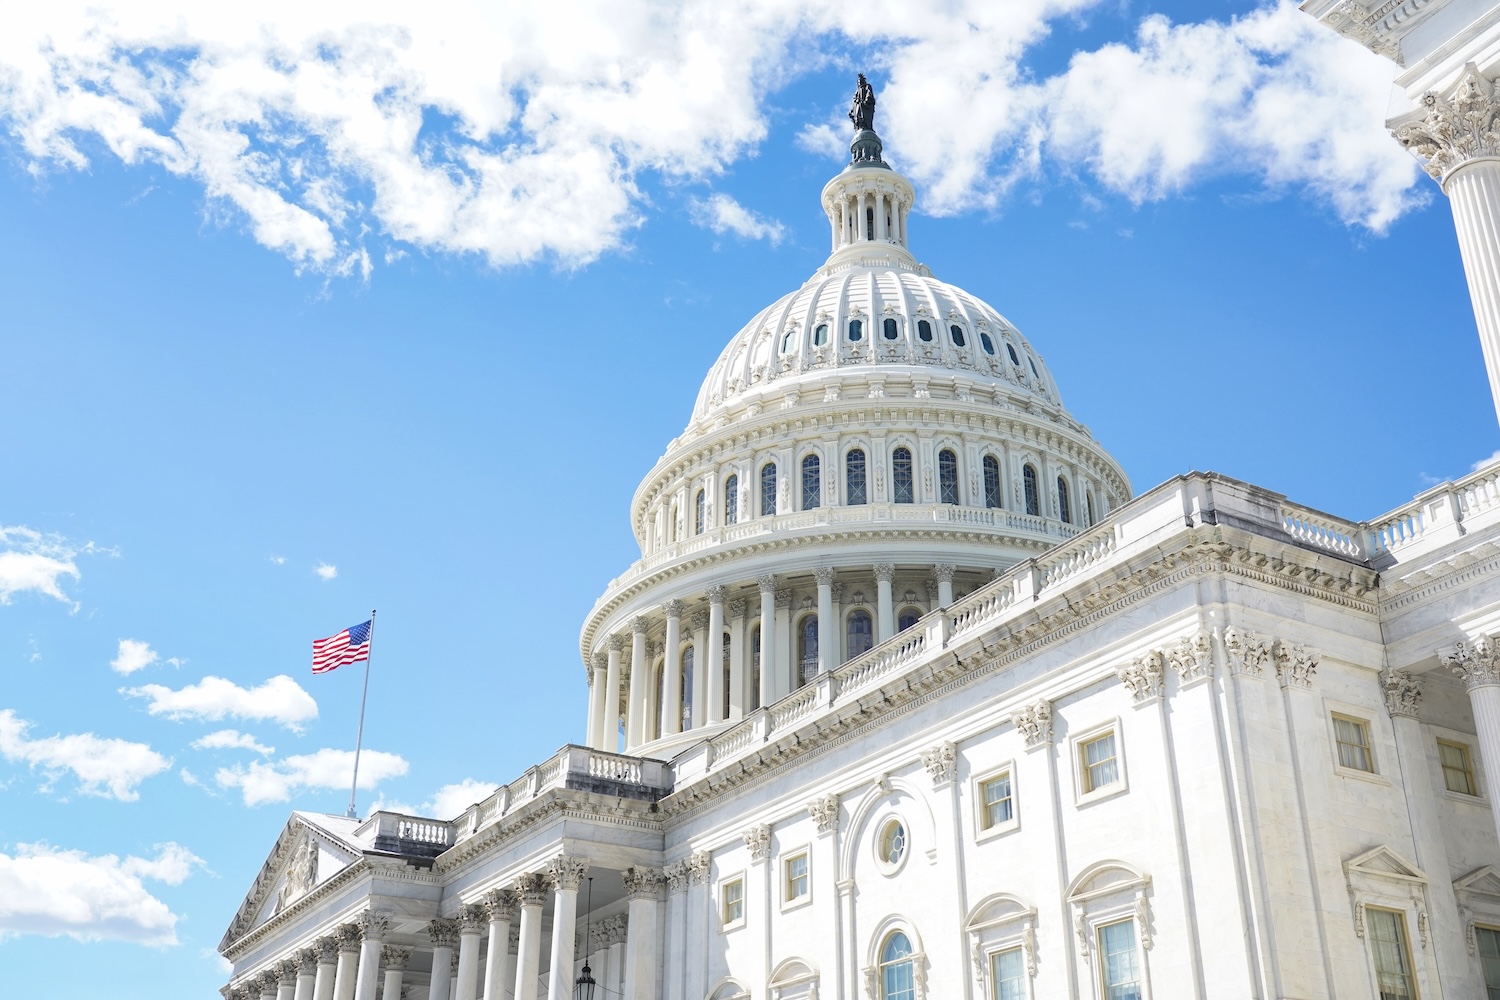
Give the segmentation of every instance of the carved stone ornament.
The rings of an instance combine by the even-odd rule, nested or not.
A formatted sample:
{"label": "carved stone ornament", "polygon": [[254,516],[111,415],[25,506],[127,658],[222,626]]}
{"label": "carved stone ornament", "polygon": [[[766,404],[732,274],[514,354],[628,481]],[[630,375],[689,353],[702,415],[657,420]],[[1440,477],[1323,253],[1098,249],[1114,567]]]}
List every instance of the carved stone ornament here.
{"label": "carved stone ornament", "polygon": [[389,945],[384,945],[381,950],[380,959],[381,965],[387,969],[404,971],[410,959],[412,952],[412,948]]}
{"label": "carved stone ornament", "polygon": [[1211,634],[1206,630],[1200,630],[1195,636],[1183,638],[1177,645],[1166,651],[1166,657],[1183,684],[1212,675],[1213,658]]}
{"label": "carved stone ornament", "polygon": [[320,938],[315,942],[315,946],[319,964],[336,964],[339,948],[339,941],[336,934]]}
{"label": "carved stone ornament", "polygon": [[952,583],[956,568],[954,564],[946,563],[938,563],[933,568],[935,578],[940,583]]}
{"label": "carved stone ornament", "polygon": [[763,861],[768,859],[770,851],[771,829],[768,824],[757,824],[748,828],[742,832],[743,839],[753,861]]}
{"label": "carved stone ornament", "polygon": [[818,834],[829,834],[837,829],[840,815],[838,796],[832,792],[811,801],[807,806],[808,813],[815,822]]}
{"label": "carved stone ornament", "polygon": [[814,576],[816,581],[819,586],[831,586],[834,580],[835,571],[832,567],[822,566],[814,568]]}
{"label": "carved stone ornament", "polygon": [[526,873],[518,878],[514,887],[520,898],[521,906],[543,906],[550,887],[550,881],[549,877],[540,873]]}
{"label": "carved stone ornament", "polygon": [[694,612],[690,619],[692,632],[706,631],[709,625],[709,613],[705,610],[699,610]]}
{"label": "carved stone ornament", "polygon": [[277,979],[279,987],[295,987],[300,967],[299,959],[292,958],[281,961],[277,967]]}
{"label": "carved stone ornament", "polygon": [[705,883],[711,870],[711,855],[707,852],[696,852],[687,859],[686,863],[690,886],[701,885]]}
{"label": "carved stone ornament", "polygon": [[1472,690],[1480,687],[1500,685],[1500,637],[1479,638],[1472,643],[1462,642],[1440,653],[1440,660],[1465,683],[1467,689]]}
{"label": "carved stone ornament", "polygon": [[619,652],[625,649],[629,641],[622,633],[617,633],[610,636],[608,640],[608,650],[615,652]]}
{"label": "carved stone ornament", "polygon": [[361,940],[360,935],[360,927],[352,923],[346,923],[339,926],[335,931],[338,949],[342,953],[352,952],[357,953],[360,949]]}
{"label": "carved stone ornament", "polygon": [[1026,748],[1030,749],[1052,743],[1052,708],[1050,702],[1041,700],[1014,713],[1011,722],[1023,736]]}
{"label": "carved stone ornament", "polygon": [[1250,631],[1229,626],[1224,629],[1222,637],[1227,660],[1232,674],[1259,677],[1263,675],[1265,667],[1271,658],[1270,641]]}
{"label": "carved stone ornament", "polygon": [[1380,680],[1388,713],[1393,717],[1402,717],[1417,718],[1422,695],[1420,682],[1408,672],[1388,668],[1380,673]]}
{"label": "carved stone ornament", "polygon": [[726,596],[726,587],[722,585],[712,585],[707,590],[707,595],[711,604],[723,604]]}
{"label": "carved stone ornament", "polygon": [[315,976],[320,956],[319,951],[309,947],[298,952],[296,958],[298,967],[297,972],[299,976]]}
{"label": "carved stone ornament", "polygon": [[430,921],[427,927],[427,931],[431,944],[436,948],[446,947],[453,948],[457,946],[459,941],[459,921],[452,918],[443,918],[439,917]]}
{"label": "carved stone ornament", "polygon": [[520,901],[518,893],[511,889],[502,889],[493,891],[485,895],[483,902],[488,918],[491,922],[510,921],[515,920]]}
{"label": "carved stone ornament", "polygon": [[632,632],[643,635],[648,632],[650,625],[650,619],[644,616],[637,616],[632,621]]}
{"label": "carved stone ornament", "polygon": [[627,894],[630,898],[657,898],[665,882],[664,872],[660,869],[638,866],[633,866],[624,870],[621,875]]}
{"label": "carved stone ornament", "polygon": [[775,591],[774,601],[776,610],[786,610],[790,608],[794,594],[788,588]]}
{"label": "carved stone ornament", "polygon": [[1471,62],[1450,95],[1446,98],[1433,91],[1423,94],[1420,119],[1399,124],[1391,133],[1402,145],[1427,159],[1423,169],[1442,184],[1457,169],[1474,158],[1500,156],[1500,107],[1493,93],[1493,84],[1479,73]]}
{"label": "carved stone ornament", "polygon": [[936,788],[955,781],[957,776],[957,749],[954,743],[947,741],[921,752],[922,761]]}
{"label": "carved stone ornament", "polygon": [[686,606],[684,601],[680,599],[673,599],[666,602],[664,606],[664,611],[668,618],[680,618]]}
{"label": "carved stone ornament", "polygon": [[358,919],[362,937],[366,940],[378,943],[382,941],[389,928],[390,916],[383,912],[372,910],[366,910],[360,914]]}
{"label": "carved stone ornament", "polygon": [[686,891],[688,887],[688,868],[686,862],[675,862],[665,866],[663,871],[665,875],[669,893],[675,895]]}
{"label": "carved stone ornament", "polygon": [[318,858],[319,854],[317,841],[305,833],[292,851],[292,857],[288,865],[286,875],[279,890],[274,911],[279,912],[305,895],[316,886],[318,877]]}
{"label": "carved stone ornament", "polygon": [[1164,690],[1164,657],[1160,651],[1152,650],[1128,663],[1115,668],[1121,681],[1130,692],[1135,704],[1140,705],[1162,697]]}
{"label": "carved stone ornament", "polygon": [[774,594],[776,590],[777,579],[773,573],[756,577],[757,585],[763,594],[769,592]]}
{"label": "carved stone ornament", "polygon": [[1315,675],[1320,655],[1314,650],[1302,644],[1291,644],[1278,640],[1273,647],[1278,678],[1282,686],[1303,689],[1310,689]]}
{"label": "carved stone ornament", "polygon": [[895,570],[893,564],[876,564],[874,568],[875,576],[878,582],[890,584],[894,577]]}
{"label": "carved stone ornament", "polygon": [[748,609],[746,600],[742,598],[737,598],[729,601],[726,606],[728,615],[731,620],[737,620],[745,617]]}
{"label": "carved stone ornament", "polygon": [[[1389,27],[1386,15],[1395,7],[1410,7],[1413,11],[1426,5],[1431,0],[1405,0],[1401,4],[1380,3],[1376,11],[1355,0],[1347,0],[1338,4],[1321,19],[1323,23],[1341,35],[1403,66],[1404,64],[1397,42],[1386,33]],[[1403,22],[1411,16],[1410,12],[1403,11]]]}
{"label": "carved stone ornament", "polygon": [[483,905],[475,903],[462,906],[459,913],[460,929],[461,934],[482,934],[486,929],[488,922],[488,911]]}

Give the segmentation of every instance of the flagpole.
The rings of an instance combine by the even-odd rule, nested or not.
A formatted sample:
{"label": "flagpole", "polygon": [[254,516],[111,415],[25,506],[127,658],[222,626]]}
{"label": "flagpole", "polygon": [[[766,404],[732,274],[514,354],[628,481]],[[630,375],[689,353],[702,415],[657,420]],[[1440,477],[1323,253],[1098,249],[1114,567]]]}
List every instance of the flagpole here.
{"label": "flagpole", "polygon": [[357,818],[356,805],[356,798],[359,761],[362,745],[362,737],[371,661],[373,657],[373,636],[376,611],[372,609],[365,670],[356,743],[351,794],[346,815],[350,818]]}

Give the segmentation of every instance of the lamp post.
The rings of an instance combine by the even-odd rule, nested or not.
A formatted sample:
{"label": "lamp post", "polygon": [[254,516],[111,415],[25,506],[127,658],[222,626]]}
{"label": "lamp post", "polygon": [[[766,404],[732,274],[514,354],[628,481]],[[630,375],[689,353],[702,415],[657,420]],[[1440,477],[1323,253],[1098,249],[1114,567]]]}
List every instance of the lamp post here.
{"label": "lamp post", "polygon": [[586,928],[584,942],[584,963],[580,975],[576,981],[574,993],[576,1000],[595,1000],[597,985],[591,974],[588,958],[590,950],[592,898],[592,877],[589,877],[586,910]]}

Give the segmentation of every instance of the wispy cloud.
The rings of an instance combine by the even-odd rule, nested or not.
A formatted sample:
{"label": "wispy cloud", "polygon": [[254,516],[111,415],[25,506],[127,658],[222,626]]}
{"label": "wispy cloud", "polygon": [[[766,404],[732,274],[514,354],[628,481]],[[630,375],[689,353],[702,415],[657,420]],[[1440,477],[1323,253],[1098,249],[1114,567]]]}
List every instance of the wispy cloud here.
{"label": "wispy cloud", "polygon": [[718,234],[731,234],[747,239],[763,239],[774,246],[780,243],[785,236],[785,227],[779,222],[764,217],[746,208],[728,195],[723,193],[715,193],[705,199],[698,199],[690,202],[690,212],[695,223]]}
{"label": "wispy cloud", "polygon": [[[223,788],[239,790],[247,807],[274,802],[285,802],[305,790],[347,789],[353,778],[354,752],[346,750],[323,748],[311,754],[290,756],[278,761],[257,762],[220,769],[215,773],[215,781]],[[409,763],[399,755],[366,749],[360,756],[359,789],[372,789],[386,779],[407,774]]]}
{"label": "wispy cloud", "polygon": [[205,750],[222,749],[236,749],[247,750],[266,756],[275,754],[275,748],[259,743],[251,735],[232,729],[225,729],[210,733],[192,742],[191,746],[195,749]]}
{"label": "wispy cloud", "polygon": [[244,688],[224,678],[209,675],[198,682],[179,689],[154,684],[120,690],[123,695],[148,699],[147,712],[174,720],[218,721],[229,717],[248,720],[273,721],[297,733],[318,715],[317,702],[288,675],[278,675],[255,687]]}
{"label": "wispy cloud", "polygon": [[326,563],[319,563],[314,569],[314,573],[321,579],[327,581],[335,579],[338,574],[337,566]]}
{"label": "wispy cloud", "polygon": [[10,604],[15,594],[34,592],[68,604],[75,612],[79,605],[63,591],[63,580],[77,581],[81,575],[76,559],[80,554],[117,554],[115,550],[96,546],[93,542],[75,543],[58,534],[41,532],[24,526],[0,526],[0,604]]}
{"label": "wispy cloud", "polygon": [[139,798],[138,787],[141,782],[168,769],[173,761],[150,749],[150,745],[112,738],[102,738],[90,733],[58,735],[36,739],[29,738],[30,724],[16,716],[12,709],[0,710],[0,755],[11,761],[26,764],[46,775],[49,789],[65,774],[70,773],[75,777],[79,792],[89,795],[131,802]]}
{"label": "wispy cloud", "polygon": [[377,800],[371,809],[381,809],[446,820],[456,818],[471,805],[487,798],[498,788],[498,783],[467,778],[459,782],[441,786],[425,803],[413,806],[399,801]]}
{"label": "wispy cloud", "polygon": [[273,554],[268,557],[268,560],[274,565],[280,566],[286,564],[286,556]]}

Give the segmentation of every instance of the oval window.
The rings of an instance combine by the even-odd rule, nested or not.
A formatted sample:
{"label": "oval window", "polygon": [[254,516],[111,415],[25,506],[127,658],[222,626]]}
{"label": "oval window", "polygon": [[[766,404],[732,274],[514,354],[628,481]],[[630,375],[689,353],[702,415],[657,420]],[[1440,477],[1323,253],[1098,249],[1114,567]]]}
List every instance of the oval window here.
{"label": "oval window", "polygon": [[822,346],[826,344],[828,339],[828,324],[819,324],[815,329],[813,341],[815,346]]}
{"label": "oval window", "polygon": [[850,341],[855,342],[862,340],[862,321],[858,320],[850,320],[848,327],[848,337]]}
{"label": "oval window", "polygon": [[950,334],[952,341],[957,347],[965,347],[965,339],[963,331],[957,324],[950,326]]}
{"label": "oval window", "polygon": [[885,339],[890,340],[896,340],[898,337],[898,325],[896,320],[892,318],[886,318],[883,323],[883,331]]}
{"label": "oval window", "polygon": [[1011,344],[1007,343],[1007,350],[1012,364],[1018,367],[1020,366],[1019,358],[1015,349]]}
{"label": "oval window", "polygon": [[889,872],[899,868],[905,856],[908,845],[907,832],[901,820],[892,818],[882,827],[878,846],[879,860]]}
{"label": "oval window", "polygon": [[988,355],[994,355],[995,351],[993,343],[988,333],[980,331],[980,337],[981,343],[984,350]]}
{"label": "oval window", "polygon": [[920,339],[925,342],[931,342],[933,338],[932,328],[930,323],[926,320],[920,320],[918,323],[918,335]]}

